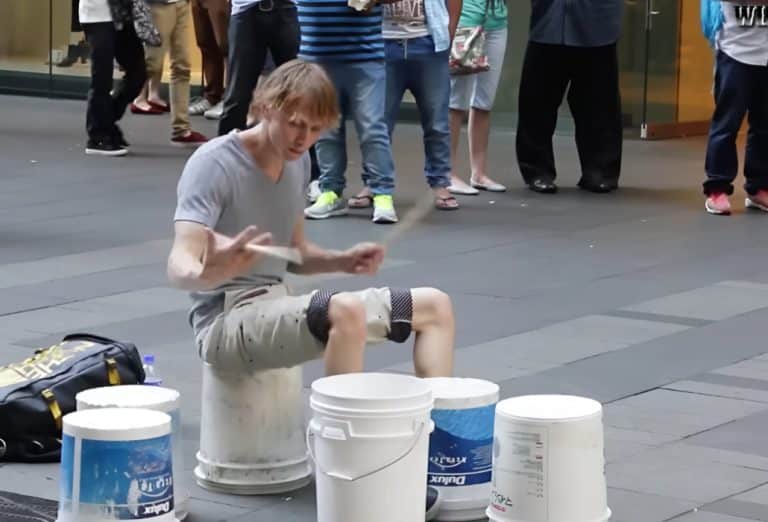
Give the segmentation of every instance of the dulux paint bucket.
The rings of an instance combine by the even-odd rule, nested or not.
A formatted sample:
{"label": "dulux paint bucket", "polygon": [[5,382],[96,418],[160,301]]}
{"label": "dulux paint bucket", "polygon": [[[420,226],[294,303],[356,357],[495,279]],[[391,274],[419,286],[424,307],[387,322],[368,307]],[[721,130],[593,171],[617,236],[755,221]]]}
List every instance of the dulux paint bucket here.
{"label": "dulux paint bucket", "polygon": [[200,446],[197,456],[198,463],[194,472],[200,487],[223,493],[246,495],[268,495],[293,491],[302,488],[311,482],[312,470],[305,442],[305,419],[302,390],[302,368],[298,366],[290,368],[249,372],[224,371],[206,363],[203,367],[203,379]]}
{"label": "dulux paint bucket", "polygon": [[605,522],[610,519],[611,511],[607,505],[607,493],[604,469],[604,441],[601,403],[587,398],[561,395],[532,395],[506,399],[497,404],[496,410],[492,488],[487,515],[492,522]]}
{"label": "dulux paint bucket", "polygon": [[317,522],[424,522],[425,516],[427,467],[429,436],[433,426],[430,416],[433,402],[431,388],[424,380],[406,375],[379,373],[361,373],[332,376],[316,380],[312,385],[310,404],[313,414],[307,430],[307,443],[314,458],[316,471]]}
{"label": "dulux paint bucket", "polygon": [[76,397],[77,411],[98,408],[132,408],[147,409],[166,413],[172,418],[172,448],[175,510],[176,518],[183,520],[187,517],[188,513],[189,492],[185,486],[182,476],[184,468],[183,461],[183,447],[181,433],[181,426],[180,395],[178,391],[164,387],[140,385],[117,385],[90,389],[78,393]]}
{"label": "dulux paint bucket", "polygon": [[168,414],[152,410],[125,408],[106,408],[73,412],[63,417],[63,430],[59,506],[57,522],[103,522],[112,521],[177,522],[175,515],[171,431],[172,420]]}
{"label": "dulux paint bucket", "polygon": [[499,386],[491,381],[466,378],[433,378],[425,380],[433,387],[434,407],[431,413],[435,428],[430,438],[428,478],[428,485],[438,489],[438,509],[435,519],[441,521],[468,521],[484,519],[491,488],[492,457],[495,409],[499,396]]}

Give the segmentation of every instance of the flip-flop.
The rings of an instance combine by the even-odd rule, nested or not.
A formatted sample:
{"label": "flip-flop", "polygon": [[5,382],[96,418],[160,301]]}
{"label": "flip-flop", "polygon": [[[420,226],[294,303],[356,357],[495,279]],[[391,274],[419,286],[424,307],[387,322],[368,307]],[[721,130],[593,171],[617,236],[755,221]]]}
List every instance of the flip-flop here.
{"label": "flip-flop", "polygon": [[[451,196],[444,197],[436,196],[435,199],[435,208],[439,210],[443,210],[448,211],[457,210],[460,208],[457,201],[455,197]],[[455,202],[455,205],[450,205],[449,202]]]}
{"label": "flip-flop", "polygon": [[373,206],[373,196],[369,195],[358,195],[348,199],[348,206],[351,208],[361,209],[370,208]]}

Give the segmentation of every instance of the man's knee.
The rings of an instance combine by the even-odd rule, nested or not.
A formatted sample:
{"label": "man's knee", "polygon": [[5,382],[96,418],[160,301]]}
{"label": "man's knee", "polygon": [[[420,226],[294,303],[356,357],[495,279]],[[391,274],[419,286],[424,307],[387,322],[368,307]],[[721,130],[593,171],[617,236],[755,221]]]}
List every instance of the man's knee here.
{"label": "man's knee", "polygon": [[343,335],[366,335],[366,312],[365,305],[361,299],[352,293],[338,293],[333,291],[319,290],[311,297],[307,312],[307,321],[308,327],[313,336],[323,343],[327,343],[332,328]]}
{"label": "man's knee", "polygon": [[444,322],[453,320],[453,306],[451,298],[444,292],[439,289],[428,287],[416,288],[411,291],[413,296],[414,304],[415,322],[421,323]]}
{"label": "man's knee", "polygon": [[365,303],[357,296],[351,293],[339,293],[332,296],[329,302],[328,310],[329,324],[330,329],[335,330],[345,335],[366,337],[366,331],[367,327]]}

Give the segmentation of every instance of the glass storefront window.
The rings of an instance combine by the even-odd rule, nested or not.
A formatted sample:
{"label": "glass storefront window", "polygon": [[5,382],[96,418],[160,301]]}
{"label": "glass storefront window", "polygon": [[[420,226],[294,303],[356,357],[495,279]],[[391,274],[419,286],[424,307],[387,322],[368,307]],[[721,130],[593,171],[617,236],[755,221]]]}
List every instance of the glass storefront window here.
{"label": "glass storefront window", "polygon": [[[691,0],[625,0],[622,38],[618,45],[624,120],[628,136],[638,136],[644,123],[658,135],[678,135],[704,132],[713,107],[711,92],[713,56],[698,27],[698,2]],[[76,14],[78,0],[1,0],[0,5],[0,92],[84,98],[88,90],[89,67],[86,47]],[[507,0],[509,14],[508,43],[492,123],[499,128],[514,128],[516,120],[518,88],[528,34],[530,3]],[[188,38],[192,60],[192,85],[196,92],[201,84],[201,56],[195,42],[194,31],[190,28]],[[562,105],[558,128],[559,132],[571,132],[573,125],[566,105]],[[409,118],[414,116],[413,111],[403,111]],[[163,79],[168,82],[168,66]],[[648,19],[653,25],[646,31]],[[413,100],[406,95],[406,105]]]}
{"label": "glass storefront window", "polygon": [[[57,97],[84,98],[87,93],[90,74],[89,50],[77,16],[78,0],[1,0],[0,5],[0,91],[21,94],[42,94]],[[192,86],[199,86],[202,82],[201,57],[195,41],[194,32],[190,29],[188,37],[192,69]],[[166,64],[163,80],[167,85],[169,78],[169,68]],[[116,71],[116,79],[120,74]]]}

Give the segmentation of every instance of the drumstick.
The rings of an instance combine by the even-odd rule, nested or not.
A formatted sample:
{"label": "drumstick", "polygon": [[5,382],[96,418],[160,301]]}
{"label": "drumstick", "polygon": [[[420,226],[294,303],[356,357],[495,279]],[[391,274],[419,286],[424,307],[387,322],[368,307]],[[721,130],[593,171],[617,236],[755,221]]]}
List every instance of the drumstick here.
{"label": "drumstick", "polygon": [[303,261],[301,253],[297,248],[256,244],[250,243],[246,245],[246,249],[269,256],[284,259],[295,264],[302,264]]}
{"label": "drumstick", "polygon": [[414,205],[384,238],[381,242],[382,245],[388,246],[398,239],[426,217],[434,207],[434,194],[431,191],[417,201]]}

